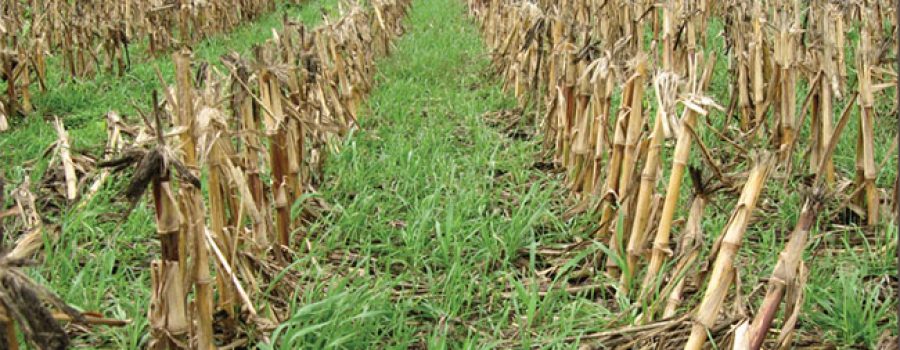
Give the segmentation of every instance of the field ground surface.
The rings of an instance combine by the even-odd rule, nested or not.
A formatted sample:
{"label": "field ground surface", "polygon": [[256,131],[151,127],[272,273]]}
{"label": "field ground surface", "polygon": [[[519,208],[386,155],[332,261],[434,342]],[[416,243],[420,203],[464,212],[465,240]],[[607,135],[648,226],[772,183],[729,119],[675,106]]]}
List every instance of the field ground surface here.
{"label": "field ground surface", "polygon": [[[390,54],[379,62],[375,87],[359,117],[359,125],[327,160],[319,191],[303,198],[328,204],[323,217],[307,228],[306,247],[287,268],[304,276],[290,303],[289,317],[271,333],[272,349],[369,348],[571,348],[580,344],[579,338],[629,325],[642,313],[642,306],[617,292],[618,281],[598,274],[572,285],[569,275],[598,253],[609,253],[606,246],[589,240],[599,218],[589,215],[566,215],[577,204],[565,190],[564,175],[553,169],[534,121],[534,111],[520,109],[491,66],[491,56],[462,0],[415,0],[406,21],[407,31]],[[128,205],[117,198],[128,179],[115,176],[89,204],[61,209],[46,219],[59,226],[59,238],[47,243],[40,265],[31,270],[31,276],[79,309],[100,311],[109,317],[133,320],[127,327],[73,331],[80,347],[134,349],[147,344],[150,260],[159,254],[151,207],[141,203],[122,224],[119,215]],[[896,266],[897,233],[888,219],[878,228],[865,230],[852,225],[821,223],[812,233],[805,259],[809,274],[795,339],[799,345],[845,348],[872,348],[897,329]],[[105,76],[85,82],[64,82],[34,97],[37,110],[0,135],[0,174],[11,184],[39,181],[48,164],[45,151],[56,139],[51,116],[63,117],[77,150],[102,151],[106,135],[102,116],[112,109],[133,118],[136,106],[145,106],[149,91],[160,88],[156,68],[170,82],[173,69],[168,56],[136,63],[125,77]],[[739,271],[738,298],[746,298],[755,311],[773,266],[798,215],[804,197],[773,178],[762,195],[759,217],[751,224],[736,261]],[[269,37],[285,15],[311,25],[337,8],[337,0],[312,0],[300,6],[281,6],[276,13],[195,46],[195,58],[219,64],[219,57],[231,51],[246,52]],[[891,106],[881,106],[876,135],[876,163],[885,165],[877,180],[880,188],[890,188],[896,178],[895,122],[890,119]],[[714,199],[702,224],[709,246],[721,234],[735,203],[733,199]],[[855,140],[848,136],[837,147],[835,162],[839,173],[852,177]],[[727,77],[722,72],[711,85],[714,97],[727,96]],[[564,259],[553,259],[548,252],[579,244],[583,250]],[[689,195],[686,190],[677,215],[685,217]],[[51,70],[51,81],[63,79]]]}

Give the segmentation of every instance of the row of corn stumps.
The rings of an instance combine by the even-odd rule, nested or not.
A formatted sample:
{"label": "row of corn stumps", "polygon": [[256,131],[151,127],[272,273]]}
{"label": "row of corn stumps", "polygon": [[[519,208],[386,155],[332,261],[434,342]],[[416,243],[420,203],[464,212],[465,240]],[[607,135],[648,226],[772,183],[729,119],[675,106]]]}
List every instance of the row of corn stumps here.
{"label": "row of corn stumps", "polygon": [[[162,56],[181,46],[192,45],[203,39],[226,32],[276,10],[276,0],[158,0],[140,1],[130,0],[116,1],[94,0],[71,1],[61,0],[8,0],[0,4],[0,77],[5,83],[6,93],[0,99],[0,131],[6,131],[17,116],[27,116],[34,111],[33,94],[45,92],[57,83],[53,79],[66,81],[91,79],[104,73],[125,76],[133,63],[140,63],[142,59]],[[58,63],[58,77],[48,70],[48,64]]]}
{"label": "row of corn stumps", "polygon": [[[600,220],[593,239],[606,245],[610,251],[581,267],[619,281],[615,289],[643,310],[633,323],[593,338],[602,346],[700,349],[710,340],[739,349],[779,348],[790,347],[802,303],[807,268],[801,258],[823,206],[852,211],[862,225],[874,228],[882,223],[889,190],[875,186],[879,171],[891,159],[875,162],[876,99],[898,80],[887,54],[893,49],[892,30],[896,25],[890,1],[847,4],[828,1],[692,1],[542,0],[531,2],[496,0],[468,0],[469,8],[492,52],[494,66],[522,106],[530,107],[547,149],[552,152],[554,162],[566,172],[566,184],[580,203],[569,213],[595,213]],[[767,183],[796,184],[807,198],[755,312],[748,312],[747,302],[730,287],[739,281],[736,259]],[[728,222],[712,246],[706,246],[702,224],[709,201],[726,196],[735,203]],[[843,180],[835,170],[834,153],[841,138],[856,138],[855,177]],[[727,66],[726,101],[717,101],[709,87],[723,65]],[[853,27],[860,32],[854,57],[847,57],[845,32]],[[783,300],[785,305],[784,320],[775,340],[766,337]],[[686,204],[679,201],[685,176],[690,175],[695,189]],[[713,19],[725,24],[720,34],[708,31]],[[848,133],[850,118],[858,118],[858,133]],[[691,168],[692,152],[703,171]],[[724,47],[714,47],[715,36],[720,35]],[[808,86],[806,96],[798,96],[801,85]],[[849,77],[848,66],[858,74],[854,80]]]}
{"label": "row of corn stumps", "polygon": [[[150,107],[134,116],[107,115],[107,148],[95,171],[83,171],[79,155],[71,151],[63,120],[55,120],[58,137],[54,159],[58,159],[60,192],[69,207],[81,207],[97,194],[103,183],[116,172],[132,168],[130,181],[122,191],[131,212],[146,194],[154,213],[161,254],[150,265],[149,349],[212,349],[268,340],[266,334],[287,318],[288,301],[301,277],[282,271],[304,247],[306,223],[321,210],[318,203],[303,196],[321,184],[321,165],[328,153],[338,151],[341,137],[357,125],[358,110],[372,87],[376,58],[389,54],[393,40],[403,34],[403,19],[409,7],[410,0],[379,0],[366,3],[343,3],[339,15],[312,29],[285,18],[284,26],[265,43],[254,48],[252,58],[233,53],[222,57],[222,67],[194,60],[188,47],[174,51],[175,84],[153,94]],[[86,324],[125,325],[127,321],[107,319],[92,313],[78,313],[36,283],[28,286],[53,302],[54,308],[16,309],[23,304],[2,300],[8,334],[15,334],[16,326],[26,334],[25,340],[35,348],[64,349],[71,344],[57,321],[72,321]],[[18,277],[20,261],[31,257],[43,246],[42,236],[54,233],[41,227],[39,209],[26,183],[16,190],[14,211],[22,217],[17,248],[3,258]],[[8,348],[19,348],[15,336],[5,338]],[[36,312],[47,317],[18,317]],[[143,120],[130,124],[126,120]]]}

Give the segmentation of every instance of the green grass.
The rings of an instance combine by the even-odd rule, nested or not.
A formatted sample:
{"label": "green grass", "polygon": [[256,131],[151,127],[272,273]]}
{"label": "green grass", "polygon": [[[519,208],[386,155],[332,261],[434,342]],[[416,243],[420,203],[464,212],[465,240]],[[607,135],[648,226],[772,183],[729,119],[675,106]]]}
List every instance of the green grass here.
{"label": "green grass", "polygon": [[[553,290],[546,298],[538,295],[534,282],[536,262],[527,252],[547,242],[572,240],[574,229],[558,220],[562,194],[558,180],[532,168],[540,142],[512,139],[484,123],[483,113],[514,107],[514,101],[500,90],[498,81],[488,76],[488,55],[473,24],[465,18],[463,2],[454,0],[416,1],[408,19],[409,31],[398,43],[398,49],[379,65],[378,84],[361,119],[361,128],[347,140],[342,152],[329,160],[325,177],[333,183],[323,187],[323,197],[337,208],[314,234],[313,250],[295,266],[314,280],[296,292],[297,301],[291,317],[273,336],[278,349],[297,349],[426,346],[430,348],[484,347],[519,342],[549,341],[604,326],[613,311],[589,300]],[[329,267],[316,264],[334,252],[352,252],[360,256]]]}
{"label": "green grass", "polygon": [[[314,250],[302,258],[295,268],[311,275],[312,281],[297,292],[298,301],[291,318],[273,336],[277,348],[326,348],[339,339],[341,347],[354,348],[369,345],[390,348],[424,347],[442,348],[544,345],[548,347],[569,348],[562,339],[605,329],[636,316],[628,301],[615,299],[613,295],[597,295],[607,303],[563,291],[564,281],[540,282],[536,271],[548,267],[536,254],[537,247],[574,240],[584,222],[566,223],[560,221],[565,195],[559,178],[533,168],[541,140],[517,140],[485,124],[484,114],[514,107],[514,100],[500,90],[499,82],[489,75],[488,56],[473,24],[463,16],[464,8],[457,0],[417,2],[408,20],[410,31],[398,44],[398,51],[379,65],[378,87],[369,101],[369,111],[361,116],[361,130],[349,138],[342,152],[328,162],[326,177],[333,183],[323,187],[323,197],[337,208],[315,233]],[[324,268],[317,263],[334,252],[351,252],[358,256]],[[567,268],[583,264],[590,255],[605,248],[597,244],[569,262]],[[538,293],[541,283],[551,288],[545,296]]]}
{"label": "green grass", "polygon": [[861,247],[850,244],[847,236],[842,237],[840,244],[848,251],[837,261],[828,262],[828,257],[821,257],[815,260],[815,273],[807,290],[809,295],[804,306],[805,310],[810,310],[808,320],[823,333],[827,339],[839,344],[855,344],[870,348],[874,348],[885,330],[896,330],[896,292],[888,285],[896,274],[895,255],[884,254],[897,247],[889,247],[897,241],[896,230],[892,228],[872,241],[866,241]]}

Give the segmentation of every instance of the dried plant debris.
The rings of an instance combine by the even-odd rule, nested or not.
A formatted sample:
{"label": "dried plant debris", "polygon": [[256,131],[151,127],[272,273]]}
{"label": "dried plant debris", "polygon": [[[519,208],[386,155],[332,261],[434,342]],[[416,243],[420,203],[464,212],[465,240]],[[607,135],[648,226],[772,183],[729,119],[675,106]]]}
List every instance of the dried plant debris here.
{"label": "dried plant debris", "polygon": [[[1,332],[4,336],[1,344],[7,348],[18,348],[18,341],[14,335],[14,328],[21,330],[26,341],[32,346],[39,349],[66,349],[70,344],[68,336],[59,321],[73,322],[85,326],[100,324],[115,326],[125,326],[128,321],[106,319],[96,314],[83,314],[67,304],[45,287],[35,282],[24,272],[24,268],[35,264],[33,257],[43,246],[46,230],[35,204],[35,196],[27,189],[31,185],[26,181],[11,193],[15,204],[13,208],[0,211],[4,213],[0,218],[0,226],[4,234],[13,233],[17,243],[10,248],[4,248],[0,254],[0,324],[4,328]],[[8,221],[17,221],[16,225],[7,225]],[[2,191],[4,186],[0,185],[0,193],[6,194]],[[7,242],[14,237],[4,237]],[[0,205],[4,197],[0,194]],[[4,246],[10,246],[3,241]]]}
{"label": "dried plant debris", "polygon": [[160,99],[154,94],[150,112],[142,115],[145,125],[138,127],[121,126],[119,132],[129,131],[134,140],[114,156],[105,155],[99,166],[110,171],[130,171],[131,180],[121,193],[133,209],[150,189],[162,254],[152,265],[151,348],[211,347],[215,344],[243,344],[272,330],[283,318],[302,276],[283,271],[299,251],[312,250],[304,228],[319,220],[331,207],[314,192],[322,182],[322,165],[328,153],[338,151],[339,138],[357,125],[356,114],[364,96],[369,91],[376,57],[390,51],[390,41],[402,32],[401,20],[410,1],[393,0],[346,7],[341,17],[311,30],[290,21],[269,42],[255,48],[253,60],[231,54],[223,57],[228,75],[201,61],[193,70],[191,52],[186,49],[174,52],[175,85],[163,90]]}
{"label": "dried plant debris", "polygon": [[[573,0],[560,7],[553,1],[469,0],[469,13],[476,19],[491,53],[492,67],[521,108],[538,112],[526,127],[538,131],[551,161],[564,172],[573,204],[561,218],[591,217],[592,237],[554,243],[582,248],[560,253],[550,244],[537,248],[537,277],[542,286],[558,280],[560,272],[606,283],[615,290],[615,298],[641,307],[630,328],[690,316],[690,327],[664,331],[660,338],[645,332],[632,342],[606,343],[600,347],[700,349],[707,345],[711,328],[728,329],[729,336],[714,338],[720,348],[739,341],[738,348],[782,347],[802,343],[804,335],[795,333],[808,268],[802,258],[812,230],[860,230],[859,244],[887,223],[882,217],[889,205],[890,190],[877,185],[883,165],[875,161],[878,92],[896,85],[894,67],[882,60],[894,35],[883,27],[894,26],[886,3],[842,4],[827,1],[799,2],[720,2],[668,0],[653,4],[644,2]],[[786,241],[772,277],[755,287],[750,295],[742,295],[739,256],[746,241],[758,246],[763,238],[746,232],[752,226],[753,232],[771,230]],[[856,160],[848,175],[835,169],[837,145],[850,137],[856,141],[849,156],[844,146],[842,157]],[[780,211],[792,204],[799,213],[793,232],[782,227]],[[507,131],[511,126],[503,112],[485,116],[488,124]],[[694,196],[683,198],[683,180],[689,172],[695,185]],[[721,233],[702,230],[711,218],[725,222]],[[825,234],[819,249],[836,245],[837,236]],[[711,32],[722,36],[724,50],[709,43]],[[725,23],[721,32],[708,31],[715,18]],[[848,41],[845,34],[852,25],[860,39]],[[766,337],[773,323],[781,327],[778,337]],[[567,289],[585,281],[569,278]],[[721,70],[731,77],[723,84],[718,74]],[[847,67],[854,67],[856,79],[851,79]],[[854,118],[856,133],[847,132]],[[855,57],[846,56],[850,45]],[[731,324],[721,324],[724,314]]]}
{"label": "dried plant debris", "polygon": [[528,127],[529,123],[524,119],[526,117],[523,111],[519,109],[512,109],[486,113],[483,117],[488,124],[496,128],[507,136],[514,139],[528,139],[532,137],[533,129]]}
{"label": "dried plant debris", "polygon": [[59,157],[54,157],[40,180],[39,189],[42,211],[47,212],[58,210],[66,207],[80,198],[80,189],[86,187],[96,169],[97,161],[92,155],[84,153],[77,153],[68,157],[68,161],[64,161]]}

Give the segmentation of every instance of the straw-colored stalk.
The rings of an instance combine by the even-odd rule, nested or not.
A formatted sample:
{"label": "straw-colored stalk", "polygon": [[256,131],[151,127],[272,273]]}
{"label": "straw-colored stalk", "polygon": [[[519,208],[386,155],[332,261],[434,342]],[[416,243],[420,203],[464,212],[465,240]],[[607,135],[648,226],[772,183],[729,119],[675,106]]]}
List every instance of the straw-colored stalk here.
{"label": "straw-colored stalk", "polygon": [[661,56],[661,67],[665,70],[671,70],[673,67],[675,58],[674,23],[673,13],[677,11],[676,6],[678,5],[676,0],[667,0],[664,5],[662,11],[662,36],[663,48]]}
{"label": "straw-colored stalk", "polygon": [[153,181],[152,190],[156,209],[157,233],[161,241],[162,259],[151,262],[151,293],[150,308],[148,317],[151,328],[152,339],[148,348],[160,350],[178,348],[180,344],[186,343],[190,325],[187,316],[186,299],[186,291],[182,277],[179,259],[179,241],[183,219],[174,198],[169,180]]}
{"label": "straw-colored stalk", "polygon": [[752,323],[750,349],[757,350],[761,348],[765,336],[773,321],[786,290],[786,286],[797,277],[798,270],[811,228],[815,224],[822,202],[816,198],[808,199],[785,248],[780,254],[772,275],[769,279],[766,295]]}
{"label": "straw-colored stalk", "polygon": [[192,8],[191,3],[187,0],[176,0],[176,8],[178,12],[178,25],[179,39],[182,45],[191,45],[191,30],[190,25]]}
{"label": "straw-colored stalk", "polygon": [[[247,88],[250,74],[248,67],[242,62],[235,62],[235,68],[232,74],[232,111],[238,122],[242,143],[240,161],[241,168],[246,175],[249,190],[260,214],[264,216],[268,207],[260,174],[259,165],[261,161],[260,154],[264,148],[258,136],[258,127],[259,123],[256,115],[253,111],[253,101]],[[270,232],[265,220],[259,220],[252,231],[253,238],[256,245],[264,250],[268,248],[271,241],[269,236]]]}
{"label": "straw-colored stalk", "polygon": [[[836,56],[836,65],[840,78],[837,80],[839,84],[844,84],[847,80],[848,76],[845,49],[845,26],[844,15],[839,4],[827,4],[826,6],[830,15],[829,19],[834,25],[834,30],[832,34]],[[840,98],[841,86],[839,86],[835,89],[836,97]]]}
{"label": "straw-colored stalk", "polygon": [[859,100],[861,109],[856,158],[856,182],[864,188],[864,195],[859,201],[864,203],[867,213],[866,217],[868,225],[877,225],[879,217],[880,203],[878,190],[875,184],[877,173],[874,156],[874,107],[875,101],[872,83],[872,66],[870,62],[871,50],[871,30],[867,24],[861,31],[858,65]]}
{"label": "straw-colored stalk", "polygon": [[610,74],[609,57],[605,56],[594,69],[592,76],[592,81],[594,85],[594,90],[591,96],[591,113],[595,118],[593,125],[592,137],[592,141],[594,145],[591,176],[590,182],[590,192],[595,196],[599,195],[599,190],[603,188],[601,179],[602,173],[601,169],[603,157],[607,155],[607,146],[609,138],[608,131],[608,126],[610,115],[612,94],[614,85],[612,74]]}
{"label": "straw-colored stalk", "polygon": [[624,7],[626,11],[631,10],[630,12],[626,12],[624,16],[630,23],[629,27],[631,38],[635,38],[627,42],[631,45],[630,49],[629,56],[633,57],[642,55],[644,50],[642,40],[636,39],[637,38],[643,38],[644,27],[645,27],[639,17],[644,14],[646,9],[644,7],[649,5],[649,2],[636,1],[631,3],[631,7],[625,5]]}
{"label": "straw-colored stalk", "polygon": [[[316,51],[323,66],[321,79],[317,79],[318,97],[321,104],[320,107],[324,115],[330,115],[339,123],[341,132],[348,130],[351,124],[351,119],[346,113],[331,84],[336,78],[334,69],[332,65],[333,58],[328,49],[328,41],[332,39],[325,35],[317,35],[315,41]],[[276,91],[271,91],[274,93],[281,93]],[[327,85],[323,82],[329,82]]]}
{"label": "straw-colored stalk", "polygon": [[[542,23],[538,24],[533,24],[537,36],[535,44],[529,47],[529,55],[534,58],[534,65],[529,86],[531,93],[529,98],[535,107],[534,122],[538,124],[541,114],[542,104],[540,100],[542,77],[544,70],[546,56],[544,53],[545,42],[547,39],[547,31]],[[542,20],[542,16],[537,15],[534,19],[535,22]]]}
{"label": "straw-colored stalk", "polygon": [[[548,59],[548,72],[547,83],[552,85],[548,86],[547,92],[551,101],[557,92],[555,87],[559,79],[559,73],[562,69],[563,61],[567,55],[565,52],[570,49],[568,43],[563,41],[563,36],[564,28],[560,21],[550,21],[549,51],[552,53]],[[496,6],[492,8],[498,9],[500,7]],[[556,124],[557,129],[560,126]]]}
{"label": "straw-colored stalk", "polygon": [[660,73],[654,82],[658,106],[657,115],[652,132],[641,177],[632,224],[626,251],[627,257],[628,274],[623,276],[623,286],[626,290],[631,288],[632,281],[638,268],[637,264],[640,257],[644,252],[645,232],[649,223],[651,205],[659,170],[659,159],[662,142],[665,138],[664,125],[670,113],[674,113],[673,109],[674,95],[677,85],[677,81],[672,73]]}
{"label": "straw-colored stalk", "polygon": [[[385,53],[389,52],[390,48],[389,37],[385,35],[383,36],[377,36],[373,43],[375,44],[375,48],[376,52],[381,53]],[[377,5],[373,7],[374,13],[378,23],[378,26],[372,25],[373,31],[377,31],[379,27],[381,31],[387,31],[387,29],[384,18],[385,17],[382,13],[382,7]]]}
{"label": "straw-colored stalk", "polygon": [[641,176],[641,182],[639,187],[632,225],[626,249],[627,256],[626,260],[627,268],[627,273],[622,275],[622,287],[627,292],[630,288],[637,266],[638,261],[643,252],[644,235],[649,219],[651,199],[658,175],[659,161],[659,153],[661,146],[661,141],[664,137],[662,129],[662,115],[656,119],[648,148],[646,160]]}
{"label": "straw-colored stalk", "polygon": [[558,88],[560,93],[557,104],[558,112],[558,123],[559,129],[557,132],[557,151],[560,155],[559,161],[569,170],[571,163],[571,137],[573,132],[576,106],[575,95],[575,82],[576,76],[574,60],[574,56],[571,50],[567,50],[562,54],[565,58],[563,65],[563,73]]}
{"label": "straw-colored stalk", "polygon": [[805,294],[805,289],[809,275],[809,269],[803,261],[800,261],[795,278],[787,285],[784,298],[785,302],[784,316],[784,320],[781,327],[778,331],[779,335],[776,339],[773,348],[785,350],[791,348],[795,334],[794,330],[797,326],[804,302]]}
{"label": "straw-colored stalk", "polygon": [[746,230],[756,206],[757,201],[766,181],[774,160],[767,154],[760,155],[749,175],[738,202],[726,228],[709,279],[709,283],[694,317],[695,322],[692,328],[691,334],[685,346],[685,350],[701,350],[707,338],[707,330],[713,327],[722,305],[735,276],[734,265],[734,259],[741,244]]}
{"label": "straw-colored stalk", "polygon": [[[260,99],[264,110],[266,131],[270,136],[270,163],[273,181],[274,199],[276,214],[276,235],[275,240],[280,246],[288,246],[291,228],[290,211],[290,200],[291,185],[289,173],[288,144],[288,133],[282,106],[281,91],[272,72],[265,69],[258,72]],[[281,258],[282,251],[278,246],[274,253]]]}
{"label": "straw-colored stalk", "polygon": [[[340,92],[340,98],[342,101],[349,102],[350,95],[353,85],[350,78],[348,75],[349,66],[341,50],[336,46],[338,45],[337,40],[332,37],[328,44],[329,52],[331,53],[335,72],[336,72],[336,87]],[[347,113],[354,116],[356,115],[355,104],[351,103],[347,103]],[[348,63],[352,65],[352,60]],[[377,12],[377,6],[375,6]]]}
{"label": "straw-colored stalk", "polygon": [[[589,174],[593,169],[591,162],[593,158],[591,143],[591,132],[595,118],[590,113],[589,105],[591,88],[588,78],[585,74],[580,76],[576,83],[575,106],[575,119],[577,124],[573,130],[572,141],[572,151],[574,158],[571,180],[571,189],[576,192],[585,191],[590,191],[585,182],[592,176]],[[578,71],[587,73],[585,64],[582,60],[578,65]]]}
{"label": "straw-colored stalk", "polygon": [[[679,243],[680,258],[674,270],[673,270],[671,283],[674,283],[668,295],[663,313],[663,318],[668,318],[675,315],[679,306],[681,305],[683,292],[686,282],[688,269],[692,269],[700,253],[703,240],[702,220],[709,198],[702,188],[695,195],[691,204],[685,228]],[[698,187],[702,186],[698,184],[694,185]]]}
{"label": "straw-colored stalk", "polygon": [[[301,122],[296,118],[289,118],[287,121],[285,138],[287,142],[286,153],[288,161],[288,182],[291,193],[290,199],[292,204],[295,199],[302,197],[303,192],[303,185],[301,172],[301,168],[304,158],[303,132]],[[289,242],[285,241],[281,244],[286,244]]]}
{"label": "straw-colored stalk", "polygon": [[[710,13],[711,1],[701,0],[680,0],[679,3],[683,17],[688,17],[687,28],[687,36],[678,61],[679,67],[687,67],[689,59],[696,55],[698,41],[705,43],[707,39],[709,21],[708,17]],[[685,68],[682,71],[688,70]]]}
{"label": "straw-colored stalk", "polygon": [[[506,59],[510,49],[513,44],[513,40],[520,36],[518,32],[522,26],[515,26],[507,31],[508,28],[498,28],[493,39],[493,43],[491,46],[495,52],[501,53],[496,56],[494,62],[497,68],[502,70],[501,74],[504,78],[503,85],[504,91],[508,91],[510,88],[512,73],[511,69],[513,68],[511,64],[507,64]],[[516,11],[510,11],[510,15],[519,13]],[[501,33],[501,29],[505,30]]]}
{"label": "straw-colored stalk", "polygon": [[[228,212],[234,214],[235,210],[230,204],[233,198],[238,198],[237,194],[233,194],[228,183],[230,172],[230,158],[233,154],[229,140],[215,134],[206,136],[213,139],[208,141],[212,143],[209,147],[207,164],[209,169],[207,190],[209,199],[210,230],[221,243],[225,251],[232,252],[237,237],[231,237],[230,232],[237,232],[238,228],[234,226],[226,228],[228,224]],[[227,313],[230,318],[234,318],[235,291],[231,282],[222,278],[216,278],[219,293],[218,306]],[[207,124],[204,129],[209,128],[215,133],[222,131],[221,113],[211,108],[204,108],[199,114],[198,119]],[[234,265],[230,253],[223,264]],[[218,125],[212,128],[211,125]]]}
{"label": "straw-colored stalk", "polygon": [[[192,274],[195,293],[195,298],[197,321],[195,334],[198,348],[202,350],[214,348],[212,323],[213,307],[213,292],[212,287],[213,279],[209,270],[209,262],[207,246],[204,239],[205,225],[205,211],[203,207],[203,197],[200,189],[195,187],[190,183],[182,183],[179,193],[180,204],[187,221],[184,224],[185,236],[190,238],[192,245]],[[196,151],[196,138],[199,133],[194,107],[193,85],[191,81],[190,60],[190,51],[182,50],[173,54],[176,76],[177,110],[176,125],[183,127],[185,131],[181,135],[183,163],[191,171],[198,172],[199,166]]]}
{"label": "straw-colored stalk", "polygon": [[[654,291],[659,280],[659,272],[670,253],[669,247],[673,220],[680,193],[681,185],[689,157],[693,135],[696,130],[696,121],[699,114],[705,116],[708,112],[692,100],[683,100],[685,107],[672,160],[672,168],[666,191],[666,196],[652,248],[651,258],[645,275],[642,289],[640,294],[642,301]],[[693,62],[688,75],[694,79],[691,85],[692,93],[699,94],[706,90],[711,80],[713,70],[716,60],[716,55],[711,55],[706,61],[702,73],[697,73],[698,62]],[[708,98],[699,97],[695,102],[716,106]],[[683,129],[688,128],[694,132]],[[677,126],[672,125],[673,130]]]}
{"label": "straw-colored stalk", "polygon": [[783,162],[790,159],[797,130],[797,123],[795,115],[796,95],[796,75],[794,66],[796,41],[792,32],[790,23],[782,18],[783,25],[777,35],[774,47],[774,59],[778,69],[777,85],[779,101],[779,111],[781,128],[780,160]]}
{"label": "straw-colored stalk", "polygon": [[764,89],[764,67],[765,63],[764,58],[765,43],[763,35],[763,26],[765,21],[761,2],[754,2],[753,13],[753,38],[749,46],[751,51],[750,62],[752,74],[751,78],[753,101],[755,110],[752,127],[764,123],[765,114],[767,109],[766,96]]}
{"label": "straw-colored stalk", "polygon": [[212,236],[209,231],[205,231],[205,235],[208,245],[213,252],[222,269],[222,271],[226,276],[220,279],[227,278],[232,284],[237,294],[248,311],[252,319],[255,319],[258,315],[255,307],[251,301],[249,295],[243,287],[237,276],[237,272],[233,270],[228,259],[219,247]]}
{"label": "straw-colored stalk", "polygon": [[841,70],[838,66],[839,62],[843,63],[843,43],[844,37],[842,17],[837,4],[829,3],[819,6],[820,10],[819,17],[821,20],[819,28],[822,33],[822,55],[819,65],[825,73],[825,83],[831,86],[830,93],[836,98],[841,99]]}
{"label": "straw-colored stalk", "polygon": [[[751,95],[750,87],[751,79],[750,67],[751,63],[746,53],[750,53],[749,46],[744,35],[739,30],[735,30],[733,39],[735,47],[734,49],[736,53],[734,57],[737,73],[737,102],[740,114],[740,130],[745,132],[751,129],[752,120]],[[742,6],[736,6],[736,18],[742,18],[744,14],[744,10]],[[741,26],[740,21],[734,25]]]}
{"label": "straw-colored stalk", "polygon": [[[517,59],[514,64],[510,66],[510,73],[512,76],[510,81],[513,86],[513,94],[518,102],[524,104],[527,91],[528,76],[527,72],[528,68],[529,55],[528,50],[522,50],[517,55]],[[527,22],[520,22],[517,28],[522,35],[518,37],[524,37],[525,30],[530,27]]]}
{"label": "straw-colored stalk", "polygon": [[[123,10],[123,18],[130,21],[134,19],[132,15],[132,0],[122,0]],[[124,25],[124,35],[128,38],[132,37],[133,26],[128,25]]]}
{"label": "straw-colored stalk", "polygon": [[811,131],[810,172],[815,174],[819,167],[820,163],[825,162],[824,174],[826,183],[830,185],[834,182],[834,168],[832,159],[823,157],[826,151],[828,141],[833,131],[832,108],[832,87],[824,78],[815,87],[818,91],[813,98],[813,106],[810,111],[812,128]]}
{"label": "straw-colored stalk", "polygon": [[[659,166],[659,154],[662,142],[665,137],[664,127],[669,113],[671,113],[671,95],[674,91],[674,81],[669,73],[661,73],[656,79],[654,84],[658,105],[657,117],[654,123],[647,152],[646,159],[641,176],[641,181],[637,196],[637,200],[633,215],[633,221],[626,250],[627,273],[622,276],[622,285],[625,291],[629,290],[634,276],[637,270],[637,263],[641,254],[643,254],[644,232],[648,224],[651,200],[656,184]],[[662,66],[664,70],[671,70],[675,59],[674,54],[673,12],[675,12],[678,4],[673,0],[665,2],[662,13],[662,29],[663,35]],[[637,101],[638,109],[640,109],[640,101]]]}
{"label": "straw-colored stalk", "polygon": [[619,196],[627,194],[632,181],[634,169],[636,164],[636,150],[644,123],[644,118],[642,106],[644,91],[644,84],[647,66],[647,56],[641,53],[635,60],[631,85],[633,89],[630,98],[628,125],[623,153],[622,166],[619,183]]}
{"label": "straw-colored stalk", "polygon": [[[615,233],[614,216],[616,213],[615,207],[618,203],[622,194],[619,190],[620,183],[619,183],[623,157],[625,148],[628,120],[631,116],[627,108],[622,108],[619,112],[614,125],[615,130],[614,134],[613,147],[611,159],[606,173],[607,179],[602,199],[600,227],[597,236],[601,239],[611,232],[608,238],[609,245],[609,249],[614,252],[619,251],[619,243]],[[623,92],[623,105],[627,100],[629,107],[634,88],[634,79],[631,79],[625,86]],[[619,268],[613,262],[612,257],[607,257],[607,271],[611,277],[618,277]]]}
{"label": "straw-colored stalk", "polygon": [[21,112],[26,115],[31,113],[34,110],[31,102],[31,95],[30,91],[31,81],[31,74],[30,63],[27,63],[29,58],[24,48],[19,48],[19,61],[23,62],[20,66],[20,72],[18,73],[22,80],[22,84],[20,89],[21,101]]}
{"label": "straw-colored stalk", "polygon": [[[681,185],[689,157],[692,140],[692,134],[686,130],[681,130],[678,136],[672,160],[672,168],[667,186],[666,195],[657,231],[653,242],[651,259],[647,268],[641,293],[642,299],[647,296],[653,291],[655,283],[658,279],[657,275],[670,253],[669,247],[672,223],[679,197]],[[682,128],[695,128],[697,113],[692,109],[686,107],[682,121]]]}
{"label": "straw-colored stalk", "polygon": [[331,61],[331,71],[333,75],[330,78],[331,83],[326,90],[329,102],[328,106],[334,109],[336,115],[339,116],[342,124],[342,132],[347,130],[356,123],[355,115],[353,115],[345,104],[340,94],[340,86],[341,82],[346,80],[345,75],[345,66],[344,59],[336,47],[337,44],[334,36],[329,35],[321,37],[326,41],[323,45],[324,50],[319,53],[330,58],[326,62]]}
{"label": "straw-colored stalk", "polygon": [[38,80],[40,91],[42,92],[46,91],[46,61],[43,53],[47,51],[46,43],[44,38],[37,38],[34,43],[31,54],[29,55],[33,63],[33,67]]}
{"label": "straw-colored stalk", "polygon": [[70,152],[70,143],[68,134],[65,129],[63,123],[59,117],[55,117],[54,122],[54,126],[58,137],[57,144],[58,154],[63,167],[66,186],[66,200],[73,201],[77,197],[78,193],[77,185],[78,181],[76,174],[75,167]]}
{"label": "straw-colored stalk", "polygon": [[560,43],[553,40],[560,40],[555,34],[560,28],[554,22],[551,24],[550,47],[550,52],[554,53],[548,57],[548,74],[546,98],[548,104],[544,122],[546,135],[545,146],[554,150],[553,155],[553,163],[562,164],[562,142],[563,128],[560,107],[563,103],[560,77],[563,66],[563,57],[567,48]]}
{"label": "straw-colored stalk", "polygon": [[282,251],[281,247],[288,244],[290,232],[290,203],[288,199],[288,191],[285,170],[286,156],[284,148],[285,139],[283,131],[279,131],[272,139],[271,154],[272,165],[273,185],[275,192],[274,202],[276,213],[276,228],[277,230],[276,241],[279,246],[275,251],[276,255],[281,255]]}
{"label": "straw-colored stalk", "polygon": [[0,132],[3,132],[8,130],[9,129],[9,125],[7,115],[3,101],[0,101]]}

